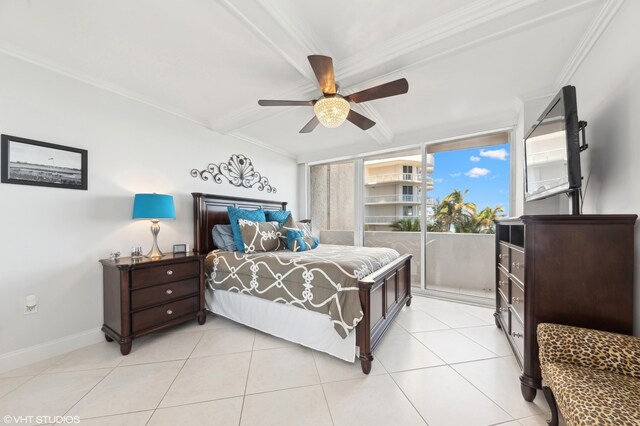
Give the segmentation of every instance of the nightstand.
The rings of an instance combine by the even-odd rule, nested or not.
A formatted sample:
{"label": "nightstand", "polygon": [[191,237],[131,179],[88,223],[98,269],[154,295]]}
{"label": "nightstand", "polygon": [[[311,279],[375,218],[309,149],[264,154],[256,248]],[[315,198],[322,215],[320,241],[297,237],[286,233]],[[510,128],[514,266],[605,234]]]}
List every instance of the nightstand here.
{"label": "nightstand", "polygon": [[143,258],[139,259],[123,258],[113,261],[106,259],[100,260],[103,266],[104,322],[102,329],[108,342],[115,341],[119,343],[122,355],[126,355],[130,352],[133,339],[196,318],[201,326],[207,320],[204,305],[204,255],[190,254],[168,254],[161,258]]}

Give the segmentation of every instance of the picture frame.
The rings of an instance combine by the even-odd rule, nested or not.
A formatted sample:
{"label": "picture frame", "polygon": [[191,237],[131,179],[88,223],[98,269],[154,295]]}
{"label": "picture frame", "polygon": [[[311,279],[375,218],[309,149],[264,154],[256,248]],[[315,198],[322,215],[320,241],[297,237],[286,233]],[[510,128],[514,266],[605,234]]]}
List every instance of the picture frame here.
{"label": "picture frame", "polygon": [[5,183],[71,189],[88,190],[88,150],[81,149],[39,141],[3,134],[1,138],[0,155],[0,182]]}
{"label": "picture frame", "polygon": [[176,254],[187,254],[187,253],[189,250],[188,244],[174,244],[173,247],[173,253]]}

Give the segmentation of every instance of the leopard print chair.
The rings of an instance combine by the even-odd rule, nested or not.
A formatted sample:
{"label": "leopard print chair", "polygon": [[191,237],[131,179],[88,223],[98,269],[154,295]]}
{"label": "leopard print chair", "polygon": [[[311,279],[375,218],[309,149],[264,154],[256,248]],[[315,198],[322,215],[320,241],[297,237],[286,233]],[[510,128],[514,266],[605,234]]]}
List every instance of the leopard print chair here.
{"label": "leopard print chair", "polygon": [[640,425],[640,338],[636,337],[562,325],[542,323],[538,325],[537,332],[541,370],[544,384],[543,391],[551,409],[552,418],[549,425],[558,425],[558,406],[568,426],[581,425],[610,425],[615,426]]}

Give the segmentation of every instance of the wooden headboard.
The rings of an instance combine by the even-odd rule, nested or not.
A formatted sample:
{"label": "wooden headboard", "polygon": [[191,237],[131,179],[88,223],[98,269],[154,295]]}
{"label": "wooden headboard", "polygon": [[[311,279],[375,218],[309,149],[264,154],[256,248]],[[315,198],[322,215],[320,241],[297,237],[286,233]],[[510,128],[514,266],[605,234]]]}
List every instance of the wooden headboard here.
{"label": "wooden headboard", "polygon": [[192,193],[194,205],[194,252],[204,254],[208,253],[214,249],[214,245],[211,233],[213,226],[219,224],[230,224],[227,210],[228,206],[247,209],[255,209],[262,208],[265,210],[286,210],[287,202],[215,195],[216,194]]}

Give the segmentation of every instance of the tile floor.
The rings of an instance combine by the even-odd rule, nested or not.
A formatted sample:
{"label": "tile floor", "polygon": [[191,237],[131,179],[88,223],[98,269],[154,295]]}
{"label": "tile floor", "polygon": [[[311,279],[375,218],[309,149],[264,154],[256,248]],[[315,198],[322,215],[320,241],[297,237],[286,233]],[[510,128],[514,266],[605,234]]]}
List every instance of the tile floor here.
{"label": "tile floor", "polygon": [[0,415],[80,416],[82,425],[352,425],[425,424],[432,425],[545,425],[549,410],[540,391],[532,404],[521,399],[518,379],[519,369],[505,338],[493,323],[492,310],[415,296],[411,307],[403,310],[375,352],[372,373],[368,376],[361,374],[359,362],[351,364],[247,328],[221,317],[209,316],[205,325],[199,327],[195,321],[164,332],[135,340],[130,356],[122,357],[116,344],[103,342],[48,360],[0,375]]}

